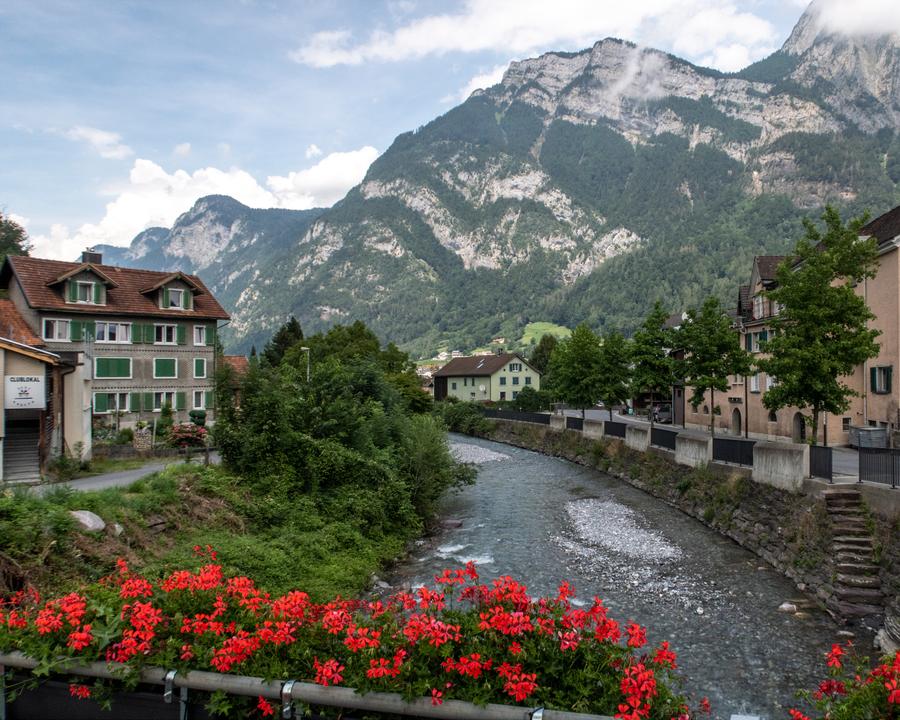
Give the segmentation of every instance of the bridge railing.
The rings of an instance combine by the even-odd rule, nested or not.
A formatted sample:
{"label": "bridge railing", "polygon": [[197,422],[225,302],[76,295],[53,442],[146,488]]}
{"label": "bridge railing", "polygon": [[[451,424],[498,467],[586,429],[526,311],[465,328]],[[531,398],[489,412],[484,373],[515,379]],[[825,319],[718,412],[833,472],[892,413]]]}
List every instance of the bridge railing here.
{"label": "bridge railing", "polygon": [[520,411],[490,408],[481,408],[485,417],[518,421],[549,425],[551,416],[549,414],[533,412]]}

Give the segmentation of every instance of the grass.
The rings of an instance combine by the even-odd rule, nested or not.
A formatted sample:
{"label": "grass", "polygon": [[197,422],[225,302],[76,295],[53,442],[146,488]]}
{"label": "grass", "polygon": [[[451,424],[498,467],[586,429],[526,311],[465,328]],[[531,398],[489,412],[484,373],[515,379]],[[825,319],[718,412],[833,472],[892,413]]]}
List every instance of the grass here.
{"label": "grass", "polygon": [[176,457],[159,457],[145,456],[143,457],[119,458],[112,458],[106,457],[96,458],[91,460],[89,469],[80,471],[74,476],[77,478],[94,476],[96,475],[137,469],[149,464],[160,463],[170,464],[180,460]]}
{"label": "grass", "polygon": [[537,344],[543,335],[549,334],[561,339],[569,337],[572,331],[567,327],[549,322],[533,322],[526,325],[521,338],[519,344],[526,347],[531,345],[532,343]]}

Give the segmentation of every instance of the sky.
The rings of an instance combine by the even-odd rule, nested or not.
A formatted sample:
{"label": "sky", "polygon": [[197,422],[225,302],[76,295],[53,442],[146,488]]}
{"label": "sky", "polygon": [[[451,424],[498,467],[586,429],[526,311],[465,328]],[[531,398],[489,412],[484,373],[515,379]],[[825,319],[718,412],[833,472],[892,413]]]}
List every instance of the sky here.
{"label": "sky", "polygon": [[[733,72],[779,49],[805,7],[805,0],[629,0],[308,0],[190,0],[2,0],[0,14],[0,211],[26,226],[37,256],[70,259],[93,244],[128,245],[137,233],[150,226],[169,226],[202,195],[225,193],[253,207],[307,208],[332,205],[364,177],[366,169],[399,133],[415,129],[464,100],[472,90],[498,82],[509,62],[553,50],[575,51],[611,35],[668,51],[701,65]],[[880,0],[825,0],[858,11],[860,1],[893,6]]]}

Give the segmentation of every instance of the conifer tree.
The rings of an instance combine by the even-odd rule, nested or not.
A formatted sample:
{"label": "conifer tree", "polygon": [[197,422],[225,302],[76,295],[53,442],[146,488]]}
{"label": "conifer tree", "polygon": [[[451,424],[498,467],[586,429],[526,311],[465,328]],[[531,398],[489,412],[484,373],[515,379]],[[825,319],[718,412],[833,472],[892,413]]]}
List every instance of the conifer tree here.
{"label": "conifer tree", "polygon": [[303,341],[304,337],[300,324],[292,314],[290,319],[282,325],[272,338],[265,346],[261,354],[262,358],[272,367],[277,367],[281,362],[286,352],[295,345]]}

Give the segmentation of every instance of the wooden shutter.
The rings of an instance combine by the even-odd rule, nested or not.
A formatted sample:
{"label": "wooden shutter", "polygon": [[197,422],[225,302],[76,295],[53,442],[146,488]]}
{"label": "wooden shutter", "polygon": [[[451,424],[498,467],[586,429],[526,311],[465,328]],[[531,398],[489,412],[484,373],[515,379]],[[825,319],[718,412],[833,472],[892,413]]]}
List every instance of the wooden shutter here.
{"label": "wooden shutter", "polygon": [[871,392],[877,392],[877,368],[873,367],[870,370],[870,388]]}
{"label": "wooden shutter", "polygon": [[750,333],[746,333],[748,334],[745,334],[745,350],[747,351],[751,351],[752,347],[752,337]]}
{"label": "wooden shutter", "polygon": [[84,341],[90,341],[96,339],[96,323],[93,321],[84,321],[83,325],[84,331]]}
{"label": "wooden shutter", "polygon": [[190,290],[184,290],[182,299],[183,303],[183,308],[187,310],[191,310],[193,305],[192,301],[193,297]]}
{"label": "wooden shutter", "polygon": [[73,280],[68,280],[66,283],[66,290],[67,300],[70,302],[77,302],[77,283]]}
{"label": "wooden shutter", "polygon": [[132,375],[131,358],[118,358],[116,361],[116,365],[117,377],[129,377]]}
{"label": "wooden shutter", "polygon": [[105,393],[94,393],[94,406],[93,411],[96,413],[104,413],[108,411],[108,395]]}
{"label": "wooden shutter", "polygon": [[96,377],[108,377],[109,375],[110,366],[109,359],[104,357],[95,358],[95,373]]}
{"label": "wooden shutter", "polygon": [[162,308],[169,308],[169,288],[163,288],[162,293]]}
{"label": "wooden shutter", "polygon": [[186,409],[186,392],[182,391],[178,391],[175,395],[176,401],[176,405],[175,409],[181,411]]}
{"label": "wooden shutter", "polygon": [[146,411],[154,411],[154,394],[151,392],[143,392],[142,395],[142,399],[143,409]]}
{"label": "wooden shutter", "polygon": [[186,327],[182,324],[178,324],[176,327],[176,340],[178,345],[182,345],[186,344]]}
{"label": "wooden shutter", "polygon": [[70,324],[70,337],[71,341],[76,342],[83,340],[83,323],[78,320],[72,320]]}
{"label": "wooden shutter", "polygon": [[194,378],[206,378],[206,360],[202,358],[194,358]]}
{"label": "wooden shutter", "polygon": [[892,392],[892,366],[884,368],[885,378],[885,388],[884,392],[888,394]]}
{"label": "wooden shutter", "polygon": [[216,341],[216,336],[217,328],[216,324],[210,324],[207,329],[207,345],[215,347]]}
{"label": "wooden shutter", "polygon": [[155,324],[145,324],[144,327],[144,342],[148,344],[153,344],[155,341]]}
{"label": "wooden shutter", "polygon": [[94,304],[102,304],[103,298],[103,287],[101,283],[93,283],[93,300]]}
{"label": "wooden shutter", "polygon": [[136,392],[132,392],[129,396],[129,412],[141,412],[141,393]]}
{"label": "wooden shutter", "polygon": [[212,391],[205,391],[204,396],[204,407],[207,409],[211,409],[213,406],[214,400]]}

